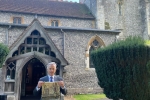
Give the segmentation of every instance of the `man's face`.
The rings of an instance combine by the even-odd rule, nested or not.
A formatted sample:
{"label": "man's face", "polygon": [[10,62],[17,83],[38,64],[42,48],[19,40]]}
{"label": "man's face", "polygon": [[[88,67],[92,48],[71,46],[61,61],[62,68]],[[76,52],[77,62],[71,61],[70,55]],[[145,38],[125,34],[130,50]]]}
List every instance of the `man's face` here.
{"label": "man's face", "polygon": [[47,70],[49,75],[53,76],[55,74],[56,70],[56,67],[53,63],[50,67],[49,66]]}

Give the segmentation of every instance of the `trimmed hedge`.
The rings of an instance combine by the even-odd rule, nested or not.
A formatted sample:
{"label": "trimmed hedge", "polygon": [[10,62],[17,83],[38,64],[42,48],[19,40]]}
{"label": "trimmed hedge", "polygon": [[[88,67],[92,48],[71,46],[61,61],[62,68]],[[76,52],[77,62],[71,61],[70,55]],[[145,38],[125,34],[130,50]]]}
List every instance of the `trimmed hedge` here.
{"label": "trimmed hedge", "polygon": [[120,41],[104,48],[101,48],[97,50],[92,52],[91,57],[94,64],[97,75],[97,77],[99,81],[98,83],[100,87],[104,89],[104,95],[105,93],[107,97],[112,99],[115,100],[123,99],[124,100],[149,100],[149,76],[147,64],[150,59],[150,47],[149,47],[146,45],[144,40],[138,37],[130,37],[125,40],[121,41]]}
{"label": "trimmed hedge", "polygon": [[0,44],[0,68],[1,68],[5,60],[7,55],[8,55],[9,50],[7,46],[1,43]]}

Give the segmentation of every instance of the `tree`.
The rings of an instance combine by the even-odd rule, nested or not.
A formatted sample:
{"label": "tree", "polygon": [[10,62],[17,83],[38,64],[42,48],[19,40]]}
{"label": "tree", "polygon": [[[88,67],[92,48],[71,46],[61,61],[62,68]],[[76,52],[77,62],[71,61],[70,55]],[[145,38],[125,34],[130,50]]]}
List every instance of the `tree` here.
{"label": "tree", "polygon": [[8,55],[9,50],[8,47],[1,43],[0,44],[0,68],[1,68],[5,60],[7,55]]}
{"label": "tree", "polygon": [[147,64],[150,60],[150,47],[146,45],[145,46],[145,41],[138,37],[130,37],[125,40],[121,41],[120,41],[109,46],[105,48],[101,48],[93,52],[92,52],[91,56],[94,64],[98,80],[99,80],[98,85],[99,83],[100,87],[104,89],[104,95],[105,93],[107,97],[112,99],[115,100],[123,99],[124,100],[149,100],[149,75],[148,71]]}

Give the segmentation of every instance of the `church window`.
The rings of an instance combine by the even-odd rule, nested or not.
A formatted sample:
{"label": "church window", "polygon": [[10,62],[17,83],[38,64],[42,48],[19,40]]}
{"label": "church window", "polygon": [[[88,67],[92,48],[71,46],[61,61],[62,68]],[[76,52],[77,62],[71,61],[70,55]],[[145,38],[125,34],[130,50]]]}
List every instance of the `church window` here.
{"label": "church window", "polygon": [[25,52],[25,47],[24,46],[20,46],[20,54],[24,54]]}
{"label": "church window", "polygon": [[26,53],[31,52],[31,47],[27,47],[26,52],[28,52]]}
{"label": "church window", "polygon": [[52,53],[50,54],[52,57],[56,57],[56,56],[54,52],[50,52]]}
{"label": "church window", "polygon": [[119,2],[119,15],[122,15],[121,8],[121,4]]}
{"label": "church window", "polygon": [[16,67],[16,62],[11,62],[7,64],[7,70],[6,68],[7,72],[6,79],[8,80],[15,79],[15,75]]}
{"label": "church window", "polygon": [[47,46],[45,49],[45,54],[48,55],[50,54],[50,51]]}
{"label": "church window", "polygon": [[[101,47],[100,43],[98,43],[100,42],[95,39],[92,43],[90,49],[89,50],[89,54],[90,56],[92,51],[97,49]],[[94,67],[91,57],[89,59],[89,66],[90,68],[94,68]]]}
{"label": "church window", "polygon": [[34,30],[31,34],[31,36],[40,36],[40,33],[36,30]]}
{"label": "church window", "polygon": [[27,44],[32,44],[32,38],[27,38]]}
{"label": "church window", "polygon": [[36,30],[34,30],[31,34],[31,35],[26,38],[24,42],[25,43],[23,43],[19,46],[18,50],[15,51],[12,55],[12,56],[16,56],[27,53],[35,51],[46,54],[47,55],[54,57],[56,57],[55,53],[53,51],[52,52],[50,47],[47,43],[46,45],[46,40],[45,39],[41,37],[40,33]]}
{"label": "church window", "polygon": [[123,0],[119,0],[118,4],[119,14],[120,15],[122,15],[122,10]]}
{"label": "church window", "polygon": [[14,52],[12,56],[17,56],[18,54],[18,50]]}
{"label": "church window", "polygon": [[43,47],[39,47],[39,52],[43,53],[44,52],[44,48]]}
{"label": "church window", "polygon": [[86,59],[85,60],[86,66],[86,70],[88,70],[90,68],[95,68],[91,58],[90,56],[93,50],[96,50],[100,48],[105,47],[105,45],[102,39],[97,35],[96,35],[92,37],[91,38],[88,43],[85,55]]}
{"label": "church window", "polygon": [[46,41],[42,38],[40,38],[39,43],[39,44],[44,45],[46,44]]}
{"label": "church window", "polygon": [[34,30],[31,34],[31,35],[26,38],[24,42],[25,43],[23,43],[19,46],[18,50],[14,52],[12,56],[16,56],[27,53],[34,51],[35,51],[46,54],[47,55],[54,57],[56,57],[55,53],[51,51],[51,49],[49,45],[47,43],[46,45],[46,40],[45,39],[41,37],[40,33],[36,30]]}
{"label": "church window", "polygon": [[38,44],[38,38],[34,38],[33,40],[33,44]]}
{"label": "church window", "polygon": [[60,26],[59,25],[59,21],[57,20],[51,20],[51,26],[56,27]]}
{"label": "church window", "polygon": [[33,47],[33,51],[37,51],[37,47]]}
{"label": "church window", "polygon": [[23,18],[19,17],[13,17],[13,23],[16,24],[21,24],[21,19]]}

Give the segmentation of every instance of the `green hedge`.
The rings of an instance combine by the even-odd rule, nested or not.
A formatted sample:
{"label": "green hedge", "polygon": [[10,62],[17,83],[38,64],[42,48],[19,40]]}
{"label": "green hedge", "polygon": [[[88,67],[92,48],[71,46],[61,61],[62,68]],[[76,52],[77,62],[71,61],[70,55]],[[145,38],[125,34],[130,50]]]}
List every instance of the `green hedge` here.
{"label": "green hedge", "polygon": [[121,41],[120,41],[104,48],[101,48],[93,52],[92,51],[91,57],[94,64],[99,82],[98,83],[104,90],[104,95],[105,93],[107,97],[116,100],[120,99],[118,98],[125,100],[148,100],[149,98],[149,84],[148,86],[149,80],[149,75],[147,66],[146,66],[148,61],[150,60],[150,49],[146,44],[145,46],[145,41],[138,37],[130,37],[125,40]]}
{"label": "green hedge", "polygon": [[0,44],[0,68],[1,68],[4,61],[5,61],[6,57],[7,56],[9,51],[8,47],[1,43]]}

